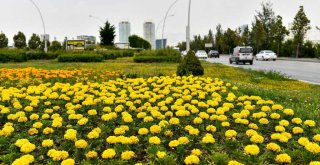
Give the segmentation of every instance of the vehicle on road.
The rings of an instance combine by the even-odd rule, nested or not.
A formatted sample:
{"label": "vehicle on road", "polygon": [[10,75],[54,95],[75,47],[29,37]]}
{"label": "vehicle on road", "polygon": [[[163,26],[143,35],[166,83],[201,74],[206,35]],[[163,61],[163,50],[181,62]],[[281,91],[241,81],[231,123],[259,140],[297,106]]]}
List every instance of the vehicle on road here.
{"label": "vehicle on road", "polygon": [[210,50],[208,54],[208,58],[219,58],[219,52],[216,50]]}
{"label": "vehicle on road", "polygon": [[208,56],[205,50],[198,50],[195,55],[199,58],[202,59],[207,59],[208,57]]}
{"label": "vehicle on road", "polygon": [[276,53],[272,52],[274,51],[268,50],[264,50],[260,51],[257,55],[256,53],[256,60],[261,60],[265,61],[266,59],[266,61],[271,60],[276,61],[277,57]]}
{"label": "vehicle on road", "polygon": [[240,63],[244,63],[242,64],[249,63],[250,63],[251,66],[253,63],[253,48],[249,46],[238,46],[236,47],[235,47],[232,54],[231,54],[229,58],[229,62],[231,65],[234,61],[237,65]]}

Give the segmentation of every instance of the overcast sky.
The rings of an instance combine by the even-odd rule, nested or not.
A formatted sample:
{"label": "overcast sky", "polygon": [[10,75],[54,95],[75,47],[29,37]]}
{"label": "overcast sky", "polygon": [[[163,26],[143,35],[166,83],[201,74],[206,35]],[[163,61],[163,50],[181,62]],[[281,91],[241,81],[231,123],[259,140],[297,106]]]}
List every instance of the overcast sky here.
{"label": "overcast sky", "polygon": [[[108,20],[118,28],[119,21],[126,20],[131,21],[131,33],[143,36],[143,22],[151,20],[157,25],[164,17],[166,10],[175,0],[34,0],[38,5],[42,12],[45,22],[46,30],[52,40],[56,37],[60,42],[66,37],[73,39],[78,35],[90,35],[99,36],[98,29],[102,24],[100,20]],[[233,29],[242,25],[251,23],[257,10],[261,10],[261,3],[267,1],[259,0],[193,0],[191,10],[191,35],[199,34],[203,35],[207,33],[210,28],[215,29],[216,25],[220,23],[224,29],[229,27]],[[42,34],[43,30],[41,20],[35,8],[29,0],[0,0],[0,30],[7,35],[11,44],[13,35],[20,31],[24,32],[28,39],[32,33]],[[271,0],[274,10],[277,15],[281,15],[286,26],[292,21],[301,4],[305,7],[305,11],[310,20],[313,28],[307,37],[311,40],[320,40],[320,31],[315,30],[315,26],[320,26],[320,0]],[[187,14],[188,0],[179,0],[169,13],[175,15],[167,19],[165,35],[171,45],[179,42],[185,40],[185,32],[187,21]],[[157,37],[161,37],[161,27],[157,32]],[[116,42],[118,42],[118,30],[117,32]],[[96,18],[90,18],[89,15],[93,15]]]}

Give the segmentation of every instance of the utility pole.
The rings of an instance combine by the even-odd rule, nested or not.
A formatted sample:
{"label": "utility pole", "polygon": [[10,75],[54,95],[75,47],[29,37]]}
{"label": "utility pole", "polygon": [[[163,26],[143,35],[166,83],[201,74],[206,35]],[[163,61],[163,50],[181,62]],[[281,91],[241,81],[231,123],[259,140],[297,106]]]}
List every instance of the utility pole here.
{"label": "utility pole", "polygon": [[187,53],[190,49],[190,14],[191,4],[191,0],[189,0],[189,4],[188,15],[188,24],[186,30],[186,45]]}

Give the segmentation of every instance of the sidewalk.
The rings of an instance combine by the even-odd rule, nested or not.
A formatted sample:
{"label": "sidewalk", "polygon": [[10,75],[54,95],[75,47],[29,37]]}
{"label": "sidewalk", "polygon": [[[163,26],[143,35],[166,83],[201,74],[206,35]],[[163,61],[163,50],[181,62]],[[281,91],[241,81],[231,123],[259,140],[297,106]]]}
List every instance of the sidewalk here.
{"label": "sidewalk", "polygon": [[285,57],[278,57],[277,60],[293,61],[310,62],[320,63],[320,59],[314,58],[299,58]]}

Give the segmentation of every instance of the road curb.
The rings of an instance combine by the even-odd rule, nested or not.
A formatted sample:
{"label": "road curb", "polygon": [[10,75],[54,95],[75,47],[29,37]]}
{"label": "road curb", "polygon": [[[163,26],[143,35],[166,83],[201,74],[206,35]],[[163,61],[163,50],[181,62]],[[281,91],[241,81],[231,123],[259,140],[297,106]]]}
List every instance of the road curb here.
{"label": "road curb", "polygon": [[320,63],[320,60],[316,59],[301,59],[287,58],[277,58],[277,60],[288,61],[292,61],[305,62],[309,62]]}

